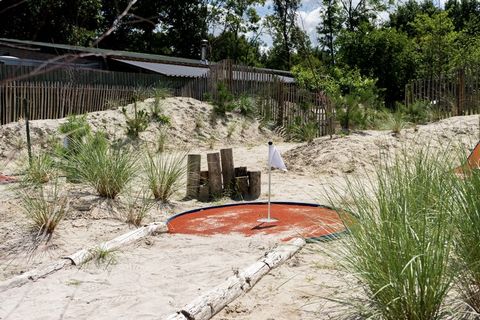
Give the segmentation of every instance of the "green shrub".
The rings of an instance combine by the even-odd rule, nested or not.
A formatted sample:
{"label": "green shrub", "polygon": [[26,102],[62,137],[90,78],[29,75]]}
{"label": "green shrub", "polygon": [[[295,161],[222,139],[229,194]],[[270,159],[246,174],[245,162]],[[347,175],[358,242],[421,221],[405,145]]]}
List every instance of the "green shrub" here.
{"label": "green shrub", "polygon": [[170,155],[162,154],[155,156],[149,154],[147,160],[144,164],[148,185],[148,187],[151,191],[155,199],[165,203],[169,201],[173,194],[179,190],[180,186],[180,181],[185,175],[187,170],[185,161],[187,154],[185,153],[179,153]]}
{"label": "green shrub", "polygon": [[63,147],[62,151],[67,154],[70,153],[76,153],[75,146],[78,146],[81,141],[91,132],[91,128],[87,120],[87,114],[80,116],[72,115],[67,118],[67,122],[64,123],[59,126],[58,131],[66,136],[66,142]]}
{"label": "green shrub", "polygon": [[138,103],[134,102],[134,114],[131,118],[127,113],[126,108],[122,108],[122,112],[126,119],[126,126],[127,124],[126,132],[127,136],[132,139],[136,139],[139,137],[139,133],[145,131],[149,124],[149,120],[150,118],[148,114],[145,110],[137,110],[137,104]]}
{"label": "green shrub", "polygon": [[244,116],[250,118],[254,118],[257,114],[257,110],[253,99],[245,95],[242,95],[235,103],[235,109],[236,109]]}
{"label": "green shrub", "polygon": [[68,210],[68,198],[59,194],[57,182],[55,182],[53,189],[42,186],[39,188],[24,190],[21,197],[21,206],[33,228],[37,235],[38,236],[48,236],[50,237],[60,222],[61,222]]}
{"label": "green shrub", "polygon": [[287,132],[289,139],[296,141],[311,143],[317,137],[318,131],[318,123],[311,121],[304,123],[300,121],[296,121],[288,127]]}
{"label": "green shrub", "polygon": [[130,150],[112,147],[102,133],[97,133],[87,139],[85,143],[80,145],[78,154],[70,158],[67,165],[67,175],[94,188],[100,196],[114,199],[126,186],[134,177],[136,173],[136,157]]}
{"label": "green shrub", "polygon": [[220,82],[217,85],[217,96],[214,102],[214,112],[219,115],[223,115],[228,111],[232,111],[235,107],[236,106],[232,103],[233,101],[233,96],[228,90],[224,83]]}
{"label": "green shrub", "polygon": [[399,110],[405,114],[408,121],[417,124],[424,124],[430,120],[430,103],[426,101],[421,101],[419,100],[414,103],[407,106],[397,103],[397,110]]}
{"label": "green shrub", "polygon": [[166,98],[170,96],[170,91],[166,88],[156,88],[154,91],[154,101],[152,105],[150,107],[150,115],[151,119],[158,122],[162,124],[170,124],[170,119],[168,116],[164,115],[164,103]]}
{"label": "green shrub", "polygon": [[409,319],[438,319],[442,317],[444,310],[442,306],[452,284],[453,274],[450,269],[453,242],[452,217],[453,176],[450,169],[450,162],[443,157],[435,157],[426,152],[418,152],[413,156],[400,155],[387,167],[387,161],[378,167],[376,179],[367,184],[363,181],[348,181],[347,188],[336,193],[344,210],[353,214],[345,217],[344,221],[349,226],[350,236],[345,238],[344,267],[356,276],[364,288],[368,297],[363,306],[368,306],[370,312],[367,316],[388,320]]}

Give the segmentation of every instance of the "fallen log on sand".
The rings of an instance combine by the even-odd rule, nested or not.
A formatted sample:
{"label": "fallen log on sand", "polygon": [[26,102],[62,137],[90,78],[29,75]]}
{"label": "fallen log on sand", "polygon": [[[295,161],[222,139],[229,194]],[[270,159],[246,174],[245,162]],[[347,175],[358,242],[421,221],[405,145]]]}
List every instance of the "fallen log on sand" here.
{"label": "fallen log on sand", "polygon": [[72,264],[77,265],[81,265],[93,258],[95,254],[96,249],[99,249],[107,251],[114,250],[152,234],[163,232],[167,232],[168,229],[165,223],[152,223],[143,227],[133,230],[114,239],[92,247],[84,249],[64,258],[71,260]]}
{"label": "fallen log on sand", "polygon": [[241,295],[248,291],[266,274],[271,270],[277,267],[290,258],[306,244],[305,240],[297,238],[285,244],[281,245],[265,255],[265,257],[254,263],[241,271],[230,277],[223,283],[202,295],[187,305],[179,311],[167,317],[166,320],[205,320],[209,319],[222,310],[225,306],[233,301]]}
{"label": "fallen log on sand", "polygon": [[80,265],[86,262],[93,257],[96,248],[100,248],[103,250],[112,250],[120,248],[122,246],[129,244],[149,235],[162,232],[167,232],[168,230],[165,223],[151,223],[151,224],[138,228],[111,240],[90,248],[81,250],[69,256],[64,258],[65,260],[58,261],[36,269],[31,270],[20,275],[0,282],[0,292],[3,292],[11,288],[21,286],[29,282],[33,282],[45,277],[69,265]]}

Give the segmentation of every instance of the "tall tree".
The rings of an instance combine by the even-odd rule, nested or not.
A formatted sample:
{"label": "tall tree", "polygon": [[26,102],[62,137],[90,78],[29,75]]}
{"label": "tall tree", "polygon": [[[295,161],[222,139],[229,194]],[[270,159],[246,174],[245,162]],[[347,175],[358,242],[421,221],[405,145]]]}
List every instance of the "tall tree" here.
{"label": "tall tree", "polygon": [[293,64],[292,59],[294,52],[301,52],[308,41],[307,36],[304,31],[299,28],[296,21],[297,12],[300,5],[300,0],[273,0],[273,14],[267,17],[267,25],[271,33],[273,40],[273,46],[270,51],[269,56],[269,66],[271,67],[289,70]]}
{"label": "tall tree", "polygon": [[317,26],[318,39],[321,46],[324,51],[328,53],[329,57],[329,63],[334,66],[335,62],[335,51],[334,41],[338,36],[342,27],[343,20],[341,14],[340,16],[341,10],[338,0],[322,0],[323,7],[320,13],[321,18],[322,22]]}

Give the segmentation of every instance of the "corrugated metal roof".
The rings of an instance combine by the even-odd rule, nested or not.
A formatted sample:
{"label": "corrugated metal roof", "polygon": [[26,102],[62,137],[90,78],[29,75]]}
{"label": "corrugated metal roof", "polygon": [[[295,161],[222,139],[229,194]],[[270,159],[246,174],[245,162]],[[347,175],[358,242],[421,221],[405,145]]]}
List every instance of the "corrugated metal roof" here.
{"label": "corrugated metal roof", "polygon": [[203,65],[204,63],[200,60],[191,59],[167,56],[161,55],[124,51],[104,49],[88,47],[84,47],[71,45],[59,44],[21,40],[4,38],[0,38],[0,41],[16,44],[36,46],[39,47],[54,48],[63,50],[72,51],[92,53],[97,55],[108,56],[124,57],[136,59],[171,62],[172,63],[188,64],[193,65]]}
{"label": "corrugated metal roof", "polygon": [[180,65],[159,63],[145,62],[129,60],[117,59],[112,59],[117,61],[138,67],[144,69],[151,71],[169,76],[190,77],[200,77],[206,75],[209,71],[208,66],[202,67],[196,67]]}

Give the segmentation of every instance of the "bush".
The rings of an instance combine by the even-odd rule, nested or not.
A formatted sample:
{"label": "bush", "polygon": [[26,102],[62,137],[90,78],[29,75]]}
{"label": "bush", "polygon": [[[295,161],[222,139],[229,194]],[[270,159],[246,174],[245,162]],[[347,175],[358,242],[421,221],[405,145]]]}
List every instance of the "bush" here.
{"label": "bush", "polygon": [[91,132],[91,128],[87,120],[87,114],[81,116],[73,115],[68,117],[66,122],[60,125],[58,129],[60,133],[66,135],[66,144],[64,144],[62,151],[67,154],[72,153],[76,153],[75,146],[78,146],[83,140]]}
{"label": "bush", "polygon": [[48,189],[43,186],[39,188],[27,190],[23,192],[21,199],[21,206],[24,211],[34,230],[37,234],[37,236],[51,236],[58,225],[61,222],[68,210],[68,200],[66,196],[59,195],[57,182],[52,189]]}
{"label": "bush", "polygon": [[235,109],[239,109],[237,110],[244,116],[250,118],[254,118],[257,114],[257,110],[253,99],[247,96],[243,95],[235,102]]}
{"label": "bush", "polygon": [[[357,277],[363,286],[368,297],[368,306],[372,314],[380,315],[380,319],[439,319],[442,315],[442,305],[452,283],[453,275],[450,269],[453,232],[451,214],[454,178],[450,169],[449,162],[443,157],[434,157],[426,152],[418,152],[412,158],[405,155],[398,156],[389,167],[386,162],[378,168],[376,179],[366,187],[363,181],[349,181],[346,190],[339,191],[337,195],[345,210],[354,214],[343,219],[349,228],[350,236],[345,239],[345,267]],[[352,200],[345,195],[351,196]]]}
{"label": "bush", "polygon": [[126,132],[127,136],[132,139],[136,139],[139,137],[139,133],[145,131],[149,124],[149,120],[150,118],[147,112],[143,110],[137,110],[137,104],[138,103],[134,102],[134,114],[133,118],[128,115],[126,108],[122,108],[122,112],[126,119],[126,126],[127,124]]}
{"label": "bush", "polygon": [[217,85],[217,97],[214,102],[214,112],[219,115],[224,115],[228,111],[232,111],[235,107],[236,106],[232,103],[233,99],[233,96],[228,90],[224,83],[220,82]]}
{"label": "bush", "polygon": [[54,162],[52,158],[49,154],[45,153],[41,153],[37,155],[33,155],[30,163],[28,167],[24,178],[24,182],[28,183],[39,184],[47,183],[55,174]]}
{"label": "bush", "polygon": [[150,115],[151,119],[158,122],[162,124],[170,124],[170,118],[164,114],[164,100],[168,97],[170,96],[170,91],[166,88],[156,88],[154,91],[154,101],[150,108]]}
{"label": "bush", "polygon": [[295,123],[289,126],[287,130],[287,134],[290,140],[305,142],[310,143],[317,137],[318,131],[318,123],[311,121],[304,123],[300,121],[295,121]]}
{"label": "bush", "polygon": [[136,158],[131,151],[125,149],[113,148],[102,133],[97,133],[87,139],[85,143],[78,146],[79,151],[77,155],[69,159],[67,166],[67,175],[89,185],[95,189],[99,195],[108,198],[115,198],[135,176],[136,172]]}
{"label": "bush", "polygon": [[166,155],[162,154],[157,156],[153,156],[149,153],[147,160],[144,164],[144,168],[147,176],[148,187],[152,192],[156,200],[159,200],[165,203],[169,201],[173,194],[179,190],[180,186],[179,184],[181,179],[185,176],[187,170],[185,161],[187,154],[185,153],[178,153],[180,154]]}

